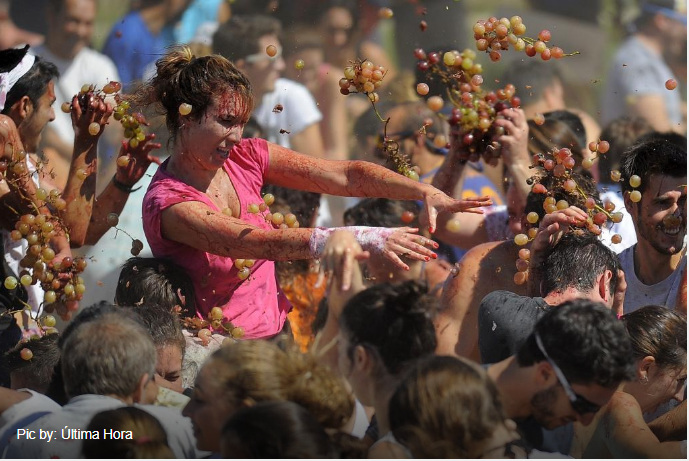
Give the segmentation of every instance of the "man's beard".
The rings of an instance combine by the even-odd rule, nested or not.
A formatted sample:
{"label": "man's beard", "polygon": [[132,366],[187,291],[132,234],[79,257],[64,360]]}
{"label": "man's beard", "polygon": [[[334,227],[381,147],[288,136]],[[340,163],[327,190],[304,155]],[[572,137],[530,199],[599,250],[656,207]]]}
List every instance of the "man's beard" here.
{"label": "man's beard", "polygon": [[549,388],[535,394],[532,398],[530,403],[532,412],[532,416],[537,423],[543,427],[550,430],[558,426],[554,420],[553,408],[557,400],[557,383]]}

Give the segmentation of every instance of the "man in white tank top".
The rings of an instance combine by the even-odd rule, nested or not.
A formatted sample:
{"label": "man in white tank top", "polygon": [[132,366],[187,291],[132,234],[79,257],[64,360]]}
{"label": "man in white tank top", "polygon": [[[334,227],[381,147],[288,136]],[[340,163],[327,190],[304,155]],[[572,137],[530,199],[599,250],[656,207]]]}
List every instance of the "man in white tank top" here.
{"label": "man in white tank top", "polygon": [[671,309],[679,308],[686,310],[686,297],[679,295],[681,285],[686,283],[686,251],[685,246],[687,210],[686,206],[686,189],[687,179],[686,150],[677,143],[671,142],[661,135],[640,143],[627,151],[622,160],[622,187],[625,205],[631,216],[636,230],[637,244],[620,253],[620,261],[628,285],[624,305],[625,314],[651,304],[666,306]]}

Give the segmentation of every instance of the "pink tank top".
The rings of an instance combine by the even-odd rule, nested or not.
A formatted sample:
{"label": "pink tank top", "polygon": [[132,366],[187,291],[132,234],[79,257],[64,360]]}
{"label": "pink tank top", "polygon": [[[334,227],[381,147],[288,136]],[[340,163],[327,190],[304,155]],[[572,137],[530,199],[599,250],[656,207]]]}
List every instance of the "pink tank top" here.
{"label": "pink tank top", "polygon": [[[196,305],[200,316],[205,317],[215,305],[223,309],[225,319],[245,329],[245,338],[250,339],[270,337],[281,331],[290,308],[289,302],[277,284],[274,261],[257,260],[246,280],[240,280],[232,258],[215,255],[161,237],[161,214],[167,208],[181,202],[197,200],[213,211],[221,212],[206,194],[180,181],[166,171],[167,160],[158,170],[151,182],[143,202],[143,222],[145,235],[155,257],[169,259],[184,269],[194,284]],[[240,219],[263,229],[273,229],[259,214],[251,214],[246,211],[249,204],[262,202],[260,191],[269,166],[268,144],[264,139],[245,139],[234,148],[224,166],[237,194],[240,204]]]}

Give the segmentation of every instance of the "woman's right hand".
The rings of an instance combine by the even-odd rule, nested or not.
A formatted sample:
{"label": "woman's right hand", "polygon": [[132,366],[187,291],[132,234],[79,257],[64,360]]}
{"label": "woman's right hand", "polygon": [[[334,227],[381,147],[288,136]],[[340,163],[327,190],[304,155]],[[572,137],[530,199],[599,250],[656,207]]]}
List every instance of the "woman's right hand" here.
{"label": "woman's right hand", "polygon": [[344,230],[337,230],[329,238],[327,242],[322,256],[320,260],[320,269],[326,274],[332,274],[334,277],[333,282],[339,285],[342,291],[347,291],[351,287],[355,261],[362,261],[369,258],[370,253],[363,250],[352,233]]}
{"label": "woman's right hand", "polygon": [[430,248],[436,249],[439,245],[432,240],[418,234],[419,228],[414,228],[405,227],[396,229],[386,238],[382,254],[396,265],[405,270],[409,270],[409,266],[399,257],[402,256],[414,260],[427,261],[438,257]]}

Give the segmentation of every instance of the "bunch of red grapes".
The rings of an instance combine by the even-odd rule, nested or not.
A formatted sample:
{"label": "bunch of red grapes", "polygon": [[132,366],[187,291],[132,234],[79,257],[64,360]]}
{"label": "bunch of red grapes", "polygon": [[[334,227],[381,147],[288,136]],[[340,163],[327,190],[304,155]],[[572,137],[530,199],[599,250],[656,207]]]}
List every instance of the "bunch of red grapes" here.
{"label": "bunch of red grapes", "polygon": [[[477,160],[482,154],[488,158],[500,158],[500,145],[490,140],[494,137],[504,134],[504,128],[492,126],[500,112],[506,109],[519,107],[520,99],[515,95],[516,89],[511,83],[496,91],[485,91],[482,87],[483,81],[481,64],[475,62],[476,52],[466,49],[461,53],[455,50],[442,53],[438,52],[427,53],[421,49],[415,49],[414,54],[418,60],[417,65],[419,70],[426,72],[428,81],[438,80],[446,85],[448,99],[453,105],[448,121],[454,132],[459,134],[459,140],[468,159]],[[442,96],[431,96],[427,102],[428,107],[436,113],[446,105]],[[418,83],[417,92],[424,97],[430,91],[427,83]]]}
{"label": "bunch of red grapes", "polygon": [[513,16],[509,19],[492,17],[486,20],[480,20],[475,23],[473,29],[477,49],[488,53],[492,61],[496,62],[501,59],[501,51],[509,50],[511,45],[516,51],[524,51],[528,57],[532,57],[539,54],[543,60],[559,59],[565,56],[571,56],[579,52],[565,54],[561,47],[553,46],[549,47],[547,43],[551,40],[551,33],[547,30],[542,30],[536,39],[525,36],[526,28],[520,16]]}
{"label": "bunch of red grapes", "polygon": [[380,96],[374,91],[381,86],[387,71],[384,66],[375,66],[370,60],[357,60],[350,65],[344,68],[344,78],[339,80],[340,91],[343,95],[347,95],[351,93],[361,93],[366,94],[370,101],[374,103],[378,102]]}

